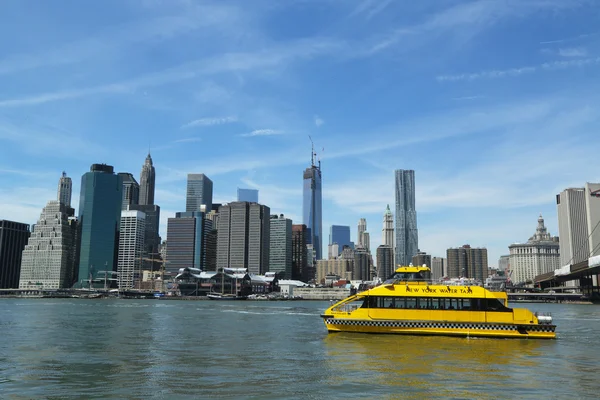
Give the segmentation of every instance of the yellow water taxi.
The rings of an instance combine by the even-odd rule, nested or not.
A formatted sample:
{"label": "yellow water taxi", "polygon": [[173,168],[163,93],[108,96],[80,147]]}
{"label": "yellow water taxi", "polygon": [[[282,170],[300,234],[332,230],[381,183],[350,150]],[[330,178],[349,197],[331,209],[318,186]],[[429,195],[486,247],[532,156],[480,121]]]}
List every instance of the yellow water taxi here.
{"label": "yellow water taxi", "polygon": [[329,333],[339,332],[409,334],[418,335],[436,335],[510,338],[555,339],[555,330],[551,316],[535,314],[526,309],[508,307],[508,300],[506,292],[491,292],[480,286],[449,286],[441,284],[431,284],[424,276],[431,272],[427,266],[410,266],[399,267],[390,278],[378,286],[351,296],[333,305],[321,315]]}

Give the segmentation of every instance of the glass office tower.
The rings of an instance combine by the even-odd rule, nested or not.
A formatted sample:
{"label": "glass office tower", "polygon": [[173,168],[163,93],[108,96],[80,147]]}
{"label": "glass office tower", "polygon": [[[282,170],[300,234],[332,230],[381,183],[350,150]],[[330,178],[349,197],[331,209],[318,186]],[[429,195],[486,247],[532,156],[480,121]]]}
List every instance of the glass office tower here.
{"label": "glass office tower", "polygon": [[313,164],[305,170],[303,176],[303,222],[307,227],[308,234],[307,239],[307,244],[312,244],[316,254],[316,259],[322,259],[322,197],[321,174],[321,167]]}
{"label": "glass office tower", "polygon": [[118,236],[120,222],[122,199],[122,178],[115,174],[112,166],[104,164],[92,164],[90,171],[82,176],[81,184],[79,210],[79,233],[80,243],[79,254],[78,281],[80,286],[85,287],[89,286],[90,279],[95,279],[98,275],[98,271],[116,271],[117,262]]}
{"label": "glass office tower", "polygon": [[238,188],[237,191],[237,201],[244,201],[249,202],[258,203],[258,190],[254,189],[250,189]]}
{"label": "glass office tower", "polygon": [[203,210],[199,209],[201,205],[206,205],[205,212],[210,212],[212,208],[213,182],[204,174],[188,174],[187,183],[186,208],[186,212],[199,212]]}
{"label": "glass office tower", "polygon": [[408,266],[412,261],[412,257],[418,253],[418,237],[417,222],[415,204],[415,185],[414,170],[395,170],[395,177],[396,222],[395,224],[396,238],[395,261],[397,265],[401,265]]}

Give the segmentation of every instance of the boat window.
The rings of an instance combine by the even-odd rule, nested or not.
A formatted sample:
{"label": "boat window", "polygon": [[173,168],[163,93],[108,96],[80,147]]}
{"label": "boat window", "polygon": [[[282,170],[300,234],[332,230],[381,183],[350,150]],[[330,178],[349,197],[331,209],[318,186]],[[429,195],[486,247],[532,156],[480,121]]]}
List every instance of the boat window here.
{"label": "boat window", "polygon": [[498,299],[494,298],[487,298],[487,308],[486,306],[487,311],[511,312],[513,310],[512,309],[505,307],[503,303]]}

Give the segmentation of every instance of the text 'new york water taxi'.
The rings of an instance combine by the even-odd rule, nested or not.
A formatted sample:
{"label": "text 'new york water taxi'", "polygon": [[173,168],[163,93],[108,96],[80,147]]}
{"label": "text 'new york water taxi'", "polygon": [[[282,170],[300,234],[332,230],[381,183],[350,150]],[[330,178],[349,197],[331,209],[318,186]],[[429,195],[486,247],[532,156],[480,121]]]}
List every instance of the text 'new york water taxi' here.
{"label": "text 'new york water taxi'", "polygon": [[383,333],[425,335],[473,336],[482,337],[555,339],[555,327],[550,316],[537,315],[526,309],[508,307],[508,300],[506,292],[492,292],[478,286],[448,286],[440,284],[430,284],[422,275],[431,271],[425,266],[401,267],[387,280],[378,286],[349,297],[333,305],[321,315],[329,332]]}

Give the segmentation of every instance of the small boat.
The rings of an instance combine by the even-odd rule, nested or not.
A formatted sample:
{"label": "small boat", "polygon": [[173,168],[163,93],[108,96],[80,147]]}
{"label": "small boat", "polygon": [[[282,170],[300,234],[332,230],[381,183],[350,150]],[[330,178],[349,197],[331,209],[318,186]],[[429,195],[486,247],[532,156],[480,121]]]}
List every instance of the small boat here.
{"label": "small boat", "polygon": [[213,300],[245,300],[249,297],[247,296],[243,296],[232,294],[214,293],[210,293],[208,294],[207,295],[208,299]]}
{"label": "small boat", "polygon": [[508,300],[506,292],[492,292],[480,286],[449,286],[441,284],[432,284],[422,275],[431,273],[427,266],[411,266],[399,267],[392,276],[381,285],[351,296],[329,307],[321,316],[329,333],[340,332],[459,336],[468,337],[523,338],[554,339],[556,326],[552,324],[552,316],[534,313],[526,309],[508,308]]}

